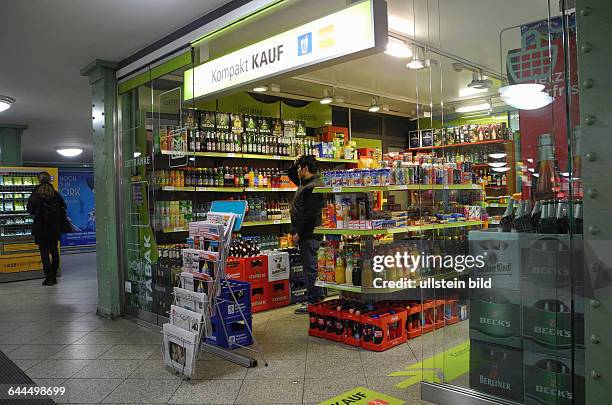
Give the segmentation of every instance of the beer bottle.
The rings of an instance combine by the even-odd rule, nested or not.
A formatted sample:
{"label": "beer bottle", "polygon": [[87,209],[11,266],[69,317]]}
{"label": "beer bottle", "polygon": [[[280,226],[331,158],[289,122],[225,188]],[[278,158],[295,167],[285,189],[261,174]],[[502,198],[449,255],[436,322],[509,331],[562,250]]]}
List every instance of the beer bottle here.
{"label": "beer bottle", "polygon": [[510,232],[512,229],[513,223],[513,219],[514,199],[510,198],[508,202],[508,206],[506,208],[500,220],[500,226],[503,232]]}

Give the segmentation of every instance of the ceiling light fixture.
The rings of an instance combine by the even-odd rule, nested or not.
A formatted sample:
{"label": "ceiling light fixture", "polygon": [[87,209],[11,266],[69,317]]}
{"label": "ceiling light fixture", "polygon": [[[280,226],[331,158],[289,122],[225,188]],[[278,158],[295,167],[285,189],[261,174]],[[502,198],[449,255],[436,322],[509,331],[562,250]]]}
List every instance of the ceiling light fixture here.
{"label": "ceiling light fixture", "polygon": [[507,155],[507,153],[490,153],[488,156],[494,159],[498,159],[505,158]]}
{"label": "ceiling light fixture", "polygon": [[269,86],[269,90],[272,92],[280,92],[281,90],[280,85],[275,83],[271,83]]}
{"label": "ceiling light fixture", "polygon": [[68,147],[64,148],[57,148],[56,151],[59,154],[65,157],[75,157],[79,155],[83,152],[82,148],[71,147]]}
{"label": "ceiling light fixture", "polygon": [[535,168],[528,168],[527,170],[532,173],[536,172],[535,171]]}
{"label": "ceiling light fixture", "polygon": [[412,52],[409,46],[403,41],[393,37],[388,37],[388,41],[386,49],[385,54],[398,58],[408,58],[412,56]]}
{"label": "ceiling light fixture", "polygon": [[320,99],[320,104],[329,104],[333,101],[333,97],[331,97],[328,89],[324,89],[323,92],[323,97],[324,98]]}
{"label": "ceiling light fixture", "polygon": [[478,71],[480,72],[473,72],[472,75],[472,80],[467,86],[468,88],[481,89],[489,89],[492,85],[492,81],[488,79],[485,78],[482,74],[482,72]]}
{"label": "ceiling light fixture", "polygon": [[345,101],[343,96],[335,95],[334,98],[333,97],[335,103],[344,103]]}
{"label": "ceiling light fixture", "polygon": [[491,105],[488,101],[484,103],[470,105],[466,105],[458,107],[455,107],[455,112],[460,113],[465,113],[472,112],[489,110],[491,109]]}
{"label": "ceiling light fixture", "polygon": [[502,173],[510,170],[510,167],[496,167],[492,168],[493,171]]}
{"label": "ceiling light fixture", "polygon": [[420,57],[420,48],[416,46],[415,45],[411,61],[407,63],[406,67],[412,70],[419,70],[424,68],[427,66],[427,62],[424,58]]}
{"label": "ceiling light fixture", "polygon": [[13,98],[6,96],[0,95],[0,112],[7,110],[14,104],[16,100]]}
{"label": "ceiling light fixture", "polygon": [[370,112],[376,112],[380,111],[380,106],[378,100],[374,97],[373,96],[371,104],[368,110]]}
{"label": "ceiling light fixture", "polygon": [[502,167],[506,165],[506,162],[489,162],[488,165],[493,168],[497,168]]}
{"label": "ceiling light fixture", "polygon": [[263,85],[261,85],[253,88],[253,91],[258,93],[265,92],[268,90],[268,87]]}
{"label": "ceiling light fixture", "polygon": [[532,110],[541,108],[551,103],[554,99],[548,93],[544,91],[545,87],[544,85],[532,83],[520,83],[501,87],[498,91],[503,102],[515,108],[523,110]]}

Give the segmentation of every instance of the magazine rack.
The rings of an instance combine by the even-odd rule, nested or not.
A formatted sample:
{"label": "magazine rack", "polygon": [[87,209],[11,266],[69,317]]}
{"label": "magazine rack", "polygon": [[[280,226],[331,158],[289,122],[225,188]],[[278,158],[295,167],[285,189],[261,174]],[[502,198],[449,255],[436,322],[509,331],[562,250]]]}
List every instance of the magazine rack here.
{"label": "magazine rack", "polygon": [[[232,240],[233,233],[240,230],[246,209],[246,201],[213,201],[206,223],[210,222],[211,218],[215,217],[219,218],[225,214],[234,214],[233,219],[228,223],[223,222],[224,232],[214,241],[218,243],[217,254],[214,260],[206,259],[206,261],[212,263],[214,271],[214,277],[207,279],[194,278],[194,282],[206,283],[206,293],[208,297],[208,304],[200,331],[210,331],[210,318],[214,315],[218,317],[227,343],[230,341],[225,321],[219,304],[226,304],[233,305],[240,315],[239,321],[243,321],[251,337],[255,349],[233,342],[230,346],[238,347],[258,353],[266,366],[268,365],[260,349],[249,322],[234,292],[225,272],[226,263]],[[208,343],[202,337],[199,346],[201,350],[248,368],[257,366],[257,359]],[[222,285],[229,293],[229,297],[224,298],[220,296]],[[226,229],[229,224],[233,229]]]}

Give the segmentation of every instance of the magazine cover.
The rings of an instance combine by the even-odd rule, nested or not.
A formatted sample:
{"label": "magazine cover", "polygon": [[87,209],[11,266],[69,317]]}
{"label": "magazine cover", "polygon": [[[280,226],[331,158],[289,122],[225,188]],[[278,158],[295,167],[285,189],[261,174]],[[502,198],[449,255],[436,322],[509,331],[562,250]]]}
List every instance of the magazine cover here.
{"label": "magazine cover", "polygon": [[215,212],[207,212],[207,221],[213,223],[218,224],[222,224],[224,227],[223,233],[225,241],[230,236],[233,229],[236,216],[237,215],[233,213]]}
{"label": "magazine cover", "polygon": [[197,345],[199,334],[189,331],[183,329],[178,326],[167,323],[163,325],[164,341],[164,360],[166,365],[188,377],[193,376],[197,355]]}

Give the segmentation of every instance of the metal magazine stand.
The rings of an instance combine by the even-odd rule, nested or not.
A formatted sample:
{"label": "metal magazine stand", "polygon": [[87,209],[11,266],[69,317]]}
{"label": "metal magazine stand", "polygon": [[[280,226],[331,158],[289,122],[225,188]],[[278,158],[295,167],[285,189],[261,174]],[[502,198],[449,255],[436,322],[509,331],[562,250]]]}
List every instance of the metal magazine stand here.
{"label": "metal magazine stand", "polygon": [[[239,232],[246,210],[246,201],[214,201],[211,206],[210,212],[217,213],[230,213],[237,214],[232,231],[228,233],[227,237],[224,236],[219,243],[223,245],[219,247],[219,258],[217,264],[217,276],[216,274],[213,289],[214,295],[208,299],[214,302],[214,308],[217,315],[221,319],[221,323],[227,342],[229,340],[224,320],[222,319],[219,304],[223,299],[217,296],[221,290],[220,285],[223,280],[231,295],[231,302],[238,311],[248,331],[252,338],[254,349],[235,343],[233,345],[258,353],[267,368],[268,364],[263,355],[247,319],[236,297],[228,280],[225,272],[227,257],[232,242],[233,232]],[[257,366],[257,359],[210,344],[203,340],[200,349],[237,364],[248,368]]]}

